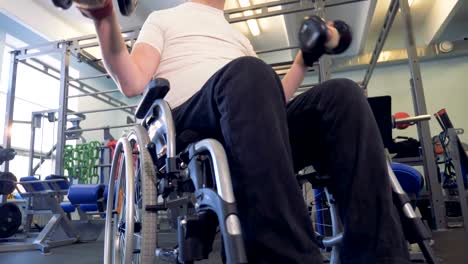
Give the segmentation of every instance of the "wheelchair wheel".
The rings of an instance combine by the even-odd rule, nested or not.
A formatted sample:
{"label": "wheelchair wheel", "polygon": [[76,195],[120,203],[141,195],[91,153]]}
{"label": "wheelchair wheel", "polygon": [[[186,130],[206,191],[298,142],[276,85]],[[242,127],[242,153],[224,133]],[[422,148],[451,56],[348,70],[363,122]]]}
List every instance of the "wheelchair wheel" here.
{"label": "wheelchair wheel", "polygon": [[313,199],[311,203],[312,206],[311,215],[313,226],[316,236],[323,248],[322,255],[325,261],[331,264],[339,264],[339,258],[340,246],[342,238],[342,225],[338,215],[338,211],[334,200],[326,188],[313,189]]}
{"label": "wheelchair wheel", "polygon": [[[139,126],[135,126],[128,132],[126,137],[121,139],[117,144],[112,165],[107,207],[107,215],[113,217],[106,217],[105,263],[139,263],[143,264],[155,262],[156,236],[157,216],[156,212],[145,211],[146,205],[155,205],[157,197],[156,192],[156,176],[152,161],[148,150],[144,147],[149,143],[149,139],[144,129]],[[111,178],[118,174],[117,180]]]}
{"label": "wheelchair wheel", "polygon": [[149,152],[146,147],[151,142],[146,130],[140,126],[135,126],[129,132],[127,136],[134,152],[135,168],[135,197],[134,202],[136,227],[135,231],[135,251],[140,252],[134,256],[139,260],[135,263],[147,264],[156,262],[155,252],[157,245],[157,225],[158,223],[157,212],[145,210],[148,205],[156,205],[157,201],[157,180],[155,168]]}

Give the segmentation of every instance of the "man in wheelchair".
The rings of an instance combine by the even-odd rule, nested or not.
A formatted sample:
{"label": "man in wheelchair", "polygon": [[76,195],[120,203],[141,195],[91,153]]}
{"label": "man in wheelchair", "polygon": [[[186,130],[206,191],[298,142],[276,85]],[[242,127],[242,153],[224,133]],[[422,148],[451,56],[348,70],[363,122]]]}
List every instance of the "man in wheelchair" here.
{"label": "man in wheelchair", "polygon": [[[190,131],[188,142],[194,131],[200,138],[214,138],[222,143],[227,154],[249,263],[318,263],[322,261],[306,206],[296,181],[295,173],[311,164],[321,173],[331,175],[329,188],[338,203],[345,230],[341,257],[342,263],[408,263],[408,252],[397,211],[392,202],[392,194],[387,172],[383,146],[377,125],[361,88],[350,80],[338,79],[325,82],[292,99],[306,72],[302,54],[297,55],[291,68],[281,81],[270,66],[258,59],[248,39],[229,25],[223,14],[224,0],[194,0],[170,9],[153,12],[145,22],[133,50],[129,53],[123,41],[111,3],[81,11],[94,20],[107,70],[126,96],[140,95],[154,76],[170,80],[171,89],[166,98],[172,108],[177,132],[182,138],[185,131]],[[340,37],[333,24],[329,22],[326,48],[332,49],[338,46]]]}

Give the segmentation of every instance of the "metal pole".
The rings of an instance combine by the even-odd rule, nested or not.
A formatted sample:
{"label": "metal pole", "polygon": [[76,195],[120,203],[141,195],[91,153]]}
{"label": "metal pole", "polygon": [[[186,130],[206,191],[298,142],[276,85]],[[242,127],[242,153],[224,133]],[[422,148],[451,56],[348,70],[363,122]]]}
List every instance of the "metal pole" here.
{"label": "metal pole", "polygon": [[103,94],[107,94],[111,93],[122,92],[118,89],[114,89],[112,90],[97,92],[86,93],[77,95],[73,95],[66,97],[68,98],[72,98],[81,97],[97,95]]}
{"label": "metal pole", "polygon": [[399,9],[399,0],[392,0],[389,7],[383,26],[375,46],[368,69],[367,70],[363,82],[363,86],[366,91],[367,87],[377,63],[384,46],[389,33]]}
{"label": "metal pole", "polygon": [[67,100],[69,86],[68,85],[69,74],[70,52],[67,45],[62,46],[61,70],[60,71],[60,89],[59,102],[58,115],[57,138],[56,156],[55,173],[57,175],[63,175],[63,161],[64,149],[66,141],[65,132],[67,124],[67,120],[68,98]]}
{"label": "metal pole", "polygon": [[110,129],[119,128],[130,127],[136,125],[137,125],[137,123],[133,123],[131,124],[124,125],[110,126],[105,126],[93,128],[77,129],[69,130],[65,131],[65,134],[68,134],[78,132],[93,131],[97,130]]}
{"label": "metal pole", "polygon": [[[273,1],[271,2],[265,3],[251,6],[243,8],[238,8],[225,11],[225,15],[226,19],[229,23],[236,23],[246,21],[250,19],[257,19],[289,14],[303,12],[307,11],[311,11],[315,9],[315,7],[309,6],[305,6],[297,5],[297,3],[301,3],[301,1]],[[343,5],[350,4],[358,2],[369,1],[367,0],[348,0],[346,1],[338,2],[327,4],[326,3],[325,7],[331,7]],[[272,7],[280,6],[283,7],[289,5],[295,5],[294,7],[284,8],[280,10],[271,11]],[[259,10],[259,13],[255,12],[251,15],[245,15],[244,12],[247,11],[255,11]],[[231,18],[232,15],[237,15],[241,15]]]}
{"label": "metal pole", "polygon": [[69,113],[71,115],[83,114],[94,113],[110,111],[126,109],[133,108],[135,108],[139,105],[128,105],[124,106],[116,107],[100,109],[91,110],[81,111]]}
{"label": "metal pole", "polygon": [[275,52],[287,50],[298,49],[300,48],[297,46],[288,46],[290,47],[285,47],[273,49],[264,50],[256,51],[256,54],[261,54]]}
{"label": "metal pole", "polygon": [[33,168],[33,164],[35,149],[35,140],[36,120],[36,116],[33,112],[31,115],[31,122],[30,126],[31,130],[30,135],[30,140],[29,157],[29,161],[28,168],[29,176],[34,176]]}
{"label": "metal pole", "polygon": [[419,115],[421,116],[416,116],[405,118],[400,119],[396,119],[394,122],[394,124],[401,124],[412,123],[416,122],[427,121],[431,119],[433,117],[430,115]]}
{"label": "metal pole", "polygon": [[[16,57],[18,53],[16,50],[11,53],[10,66],[9,81],[8,88],[6,105],[5,114],[4,133],[3,144],[4,148],[11,148],[11,133],[13,122],[13,115],[15,99],[16,85],[16,81],[18,66],[18,61]],[[9,172],[9,161],[5,161],[3,167],[4,172]]]}
{"label": "metal pole", "polygon": [[102,74],[100,74],[98,75],[85,77],[73,79],[75,81],[81,81],[85,80],[94,79],[100,78],[109,77],[110,75],[106,73]]}
{"label": "metal pole", "polygon": [[[442,189],[438,182],[438,176],[431,137],[429,125],[428,121],[418,122],[417,124],[419,139],[421,143],[424,165],[424,173],[427,180],[431,196],[432,208],[434,219],[435,229],[447,229],[447,224],[444,197],[442,193]],[[415,115],[427,115],[427,110],[418,56],[416,49],[413,28],[409,6],[407,0],[400,0],[400,4],[401,14],[405,31],[407,54],[408,52],[409,66],[412,78],[411,85],[415,110]]]}
{"label": "metal pole", "polygon": [[458,147],[460,143],[456,131],[452,128],[448,128],[447,131],[449,139],[449,149],[450,155],[453,165],[455,169],[457,186],[458,188],[458,196],[460,204],[462,215],[463,221],[463,225],[465,233],[468,234],[468,212],[467,197],[467,193],[464,186],[463,173],[461,165],[460,152]]}

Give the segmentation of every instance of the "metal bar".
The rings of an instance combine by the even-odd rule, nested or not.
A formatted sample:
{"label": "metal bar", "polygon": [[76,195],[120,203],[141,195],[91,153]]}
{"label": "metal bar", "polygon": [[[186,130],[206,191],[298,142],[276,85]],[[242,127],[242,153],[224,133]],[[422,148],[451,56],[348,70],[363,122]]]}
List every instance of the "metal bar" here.
{"label": "metal bar", "polygon": [[69,130],[65,131],[65,134],[68,134],[78,132],[92,131],[108,129],[120,128],[129,127],[137,125],[137,123],[133,123],[131,124],[123,125],[109,126],[105,126],[92,128],[78,129]]}
{"label": "metal bar", "polygon": [[465,233],[468,234],[468,210],[467,197],[467,193],[465,189],[463,177],[463,173],[461,165],[460,152],[458,146],[460,144],[459,139],[456,132],[454,128],[448,128],[447,131],[449,139],[449,150],[453,165],[455,169],[457,186],[458,190],[458,196],[462,214],[463,221],[463,225]]}
{"label": "metal bar", "polygon": [[28,124],[28,125],[32,123],[30,121],[20,120],[13,120],[13,123],[24,124]]}
{"label": "metal bar", "polygon": [[109,74],[105,73],[106,74],[100,74],[98,75],[85,77],[73,79],[75,81],[81,81],[85,80],[94,79],[106,77],[109,77]]}
{"label": "metal bar", "polygon": [[312,10],[316,9],[313,7],[296,7],[292,8],[284,9],[280,10],[263,12],[259,14],[246,15],[240,16],[242,17],[230,18],[228,16],[227,21],[230,23],[234,23],[243,22],[252,19],[257,19],[271,17],[280,15],[284,15],[294,13],[303,12]]}
{"label": "metal bar", "polygon": [[[312,10],[316,9],[310,6],[308,7],[304,7],[300,6],[291,8],[284,8],[280,10],[270,11],[269,12],[269,8],[287,5],[298,4],[302,2],[294,0],[295,1],[275,1],[267,3],[255,5],[252,5],[248,7],[232,9],[225,11],[226,20],[230,23],[236,23],[246,21],[250,19],[256,19],[288,14]],[[325,7],[331,7],[349,4],[358,2],[369,1],[367,0],[350,0],[346,1],[338,2],[326,4]],[[244,11],[254,11],[257,10],[261,10],[261,14],[255,14],[255,12],[251,15],[245,15]],[[231,16],[236,14],[241,14],[241,17],[231,18]]]}
{"label": "metal bar", "polygon": [[246,7],[242,7],[225,10],[225,15],[230,15],[244,12],[245,11],[250,11],[252,10],[266,8],[280,6],[291,4],[298,4],[302,1],[300,0],[282,0],[278,1],[272,1],[265,3],[253,5]]}
{"label": "metal bar", "polygon": [[44,43],[37,45],[33,46],[29,46],[18,49],[16,50],[19,52],[17,58],[19,60],[24,60],[29,58],[36,57],[60,51],[61,47],[65,45],[65,41],[61,40],[59,41]]}
{"label": "metal bar", "polygon": [[34,113],[31,114],[30,135],[30,144],[28,160],[28,170],[29,176],[33,176],[33,163],[35,151],[35,129],[36,131],[35,121],[36,117]]}
{"label": "metal bar", "polygon": [[[83,41],[84,40],[74,41],[73,41],[71,46],[69,47],[72,49],[86,49],[95,47],[99,47],[100,43],[97,41],[97,37],[95,37],[96,41],[94,42],[83,44],[79,44],[79,41]],[[122,36],[124,42],[126,41],[130,41],[138,37],[136,36],[128,36],[126,37]]]}
{"label": "metal bar", "polygon": [[133,108],[135,108],[139,105],[127,105],[125,106],[115,107],[109,108],[97,109],[91,110],[81,111],[70,113],[68,114],[83,114],[94,113],[110,111],[126,109]]}
{"label": "metal bar", "polygon": [[66,137],[65,132],[67,124],[67,118],[68,102],[67,98],[69,90],[69,74],[70,52],[67,45],[62,48],[61,68],[60,73],[60,93],[59,98],[58,117],[57,136],[56,151],[55,174],[58,175],[63,175],[63,163],[64,149],[66,142]]}
{"label": "metal bar", "polygon": [[30,58],[37,57],[45,55],[52,53],[57,52],[57,49],[55,48],[50,48],[49,50],[39,51],[31,53],[23,53],[19,55],[18,56],[18,60],[25,60]]}
{"label": "metal bar", "polygon": [[[431,196],[432,210],[434,218],[435,228],[439,230],[447,228],[446,214],[444,200],[441,187],[438,182],[438,176],[430,131],[429,122],[424,121],[417,123],[419,138],[421,144],[424,163],[424,174],[427,180]],[[427,110],[418,56],[416,49],[412,22],[409,5],[407,0],[400,0],[400,6],[404,29],[409,62],[409,66],[412,78],[411,85],[415,111],[415,115],[427,115]]]}
{"label": "metal bar", "polygon": [[23,54],[27,53],[27,50],[40,49],[44,47],[47,48],[51,48],[51,46],[57,49],[57,51],[58,51],[60,44],[64,42],[64,40],[57,40],[59,41],[49,42],[45,42],[33,45],[30,45],[22,47],[16,50],[20,53],[18,54]]}
{"label": "metal bar", "polygon": [[[109,96],[103,94],[101,98],[100,95],[90,95],[94,98],[108,104],[112,106],[120,106],[126,104],[123,102],[119,101],[119,100]],[[90,90],[94,92],[98,92],[99,90],[79,81],[75,81],[79,84],[79,86],[72,83],[74,79],[69,77],[70,78],[69,85],[70,86],[84,93],[88,93],[90,91],[84,90],[86,89]],[[22,61],[23,64],[28,66],[41,72],[57,80],[60,80],[60,78],[50,73],[46,70],[41,69],[31,64],[26,61]],[[53,67],[47,65],[39,60],[35,59],[30,59],[33,61],[40,64],[44,67],[59,73],[59,70],[58,70]],[[132,111],[127,111],[123,110],[126,112],[133,115]]]}
{"label": "metal bar", "polygon": [[432,116],[430,115],[421,115],[419,116],[409,117],[407,118],[397,119],[393,122],[396,124],[402,124],[418,122],[422,121],[426,121],[430,120]]}
{"label": "metal bar", "polygon": [[54,145],[43,157],[42,154],[39,161],[32,169],[32,173],[30,173],[30,175],[34,175],[35,173],[40,167],[44,162],[47,159],[51,159],[54,151],[56,150],[56,146],[58,145]]}
{"label": "metal bar", "polygon": [[[89,40],[93,39],[97,39],[97,35],[95,34],[88,34],[88,35],[72,38],[67,39],[66,41],[72,42]],[[122,35],[125,34],[131,33],[136,34],[140,31],[141,27],[137,26],[139,27],[133,27],[125,29],[124,29],[121,31]],[[122,36],[123,38],[127,38],[131,36],[131,35],[129,36]],[[71,46],[74,48],[76,47]]]}
{"label": "metal bar", "polygon": [[288,47],[279,48],[273,49],[264,50],[256,51],[257,56],[259,54],[261,54],[273,52],[283,51],[286,50],[299,49],[299,47],[297,46],[290,46]]}
{"label": "metal bar", "polygon": [[[18,60],[16,57],[18,52],[16,51],[11,52],[10,64],[10,68],[8,88],[6,105],[5,110],[4,136],[3,141],[3,147],[7,149],[11,147],[11,133],[13,122],[13,115],[15,99],[16,86],[17,70],[18,64]],[[4,172],[9,172],[9,161],[5,161],[3,167]]]}
{"label": "metal bar", "polygon": [[87,93],[76,95],[72,95],[67,97],[67,98],[71,98],[82,97],[95,95],[106,94],[110,93],[121,92],[119,89],[115,89],[111,90],[98,92]]}
{"label": "metal bar", "polygon": [[382,29],[379,36],[370,61],[369,66],[365,74],[363,82],[363,86],[365,90],[366,90],[375,68],[388,36],[391,28],[393,24],[397,13],[399,9],[399,0],[392,0],[389,6],[389,8],[383,24]]}

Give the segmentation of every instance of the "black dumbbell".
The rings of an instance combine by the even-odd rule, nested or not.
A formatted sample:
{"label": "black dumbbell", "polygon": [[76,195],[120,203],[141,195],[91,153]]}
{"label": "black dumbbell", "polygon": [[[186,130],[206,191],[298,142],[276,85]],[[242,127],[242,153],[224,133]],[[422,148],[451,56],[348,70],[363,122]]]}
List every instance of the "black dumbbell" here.
{"label": "black dumbbell", "polygon": [[[118,0],[118,4],[119,8],[121,14],[125,16],[130,16],[134,11],[135,10],[138,3],[138,0]],[[52,0],[52,1],[55,6],[65,10],[71,7],[73,0]]]}
{"label": "black dumbbell", "polygon": [[62,9],[67,9],[71,7],[73,1],[71,0],[52,0],[54,5],[57,7],[61,8]]}
{"label": "black dumbbell", "polygon": [[0,146],[0,165],[4,163],[3,162],[12,160],[16,155],[16,154],[15,150],[11,149],[4,149],[4,148]]}
{"label": "black dumbbell", "polygon": [[349,47],[352,41],[352,33],[350,27],[344,22],[340,20],[334,20],[334,26],[337,30],[340,36],[340,40],[338,46],[333,49],[327,49],[325,46],[328,36],[328,27],[326,22],[321,18],[317,16],[312,16],[304,20],[300,28],[299,35],[299,44],[302,51],[305,64],[311,67],[323,54],[339,54],[345,52]]}

